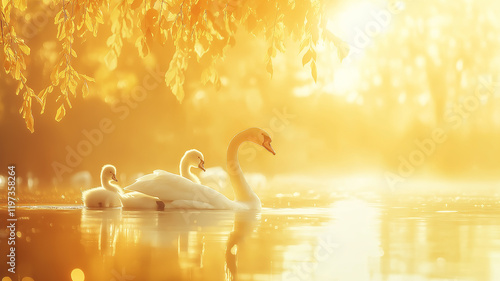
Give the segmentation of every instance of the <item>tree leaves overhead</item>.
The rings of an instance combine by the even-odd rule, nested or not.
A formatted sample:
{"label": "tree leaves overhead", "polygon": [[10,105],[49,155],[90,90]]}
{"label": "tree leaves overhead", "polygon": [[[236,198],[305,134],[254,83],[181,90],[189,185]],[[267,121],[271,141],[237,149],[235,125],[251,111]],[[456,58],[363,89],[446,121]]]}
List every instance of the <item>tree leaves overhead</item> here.
{"label": "tree leaves overhead", "polygon": [[1,37],[1,41],[3,48],[3,55],[4,53],[3,64],[5,73],[10,75],[14,79],[18,81],[18,85],[16,89],[16,95],[21,95],[23,99],[22,105],[19,111],[25,122],[28,129],[32,132],[34,131],[34,121],[31,110],[33,98],[38,99],[34,93],[34,90],[28,85],[26,76],[26,63],[28,55],[30,55],[30,48],[25,44],[24,40],[18,37],[13,24],[11,21],[11,14],[12,10],[17,9],[23,12],[26,8],[26,0],[19,1],[2,1],[2,12],[0,16]]}
{"label": "tree leaves overhead", "polygon": [[273,75],[273,60],[279,52],[285,52],[285,43],[290,39],[300,42],[300,51],[305,51],[302,57],[303,65],[310,64],[311,75],[316,82],[317,77],[316,60],[316,46],[321,39],[332,43],[337,47],[341,61],[348,53],[347,44],[326,30],[325,6],[323,2],[310,0],[302,1],[278,0],[249,1],[235,0],[216,1],[194,0],[52,0],[58,11],[54,17],[54,23],[57,27],[56,37],[59,42],[60,52],[50,76],[50,84],[36,94],[27,84],[26,57],[30,55],[30,48],[16,34],[15,29],[22,28],[22,24],[11,25],[11,14],[16,10],[21,12],[27,10],[27,0],[4,0],[2,4],[2,40],[4,56],[4,71],[20,83],[15,94],[23,94],[23,103],[20,111],[28,127],[33,133],[34,123],[32,115],[31,100],[36,99],[44,112],[48,95],[57,94],[56,102],[58,108],[55,118],[59,122],[71,107],[70,99],[80,93],[85,97],[89,92],[89,82],[95,82],[92,78],[81,73],[72,63],[78,56],[73,46],[81,43],[89,36],[97,36],[100,24],[108,27],[111,33],[105,41],[109,52],[101,59],[111,71],[118,66],[124,42],[134,43],[140,57],[147,57],[152,51],[154,46],[170,46],[175,50],[165,75],[165,82],[180,103],[185,97],[184,87],[186,72],[193,62],[201,69],[201,82],[213,84],[218,89],[221,84],[215,66],[224,58],[227,48],[236,45],[235,34],[238,28],[243,28],[248,32],[266,40],[269,44],[268,51],[263,57],[266,71]]}

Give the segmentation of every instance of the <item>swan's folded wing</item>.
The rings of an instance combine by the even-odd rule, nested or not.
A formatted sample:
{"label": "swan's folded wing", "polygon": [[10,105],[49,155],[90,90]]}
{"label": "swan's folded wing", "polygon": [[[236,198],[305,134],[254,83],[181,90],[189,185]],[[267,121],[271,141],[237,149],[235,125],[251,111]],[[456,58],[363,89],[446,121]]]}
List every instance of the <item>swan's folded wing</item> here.
{"label": "swan's folded wing", "polygon": [[128,209],[145,209],[156,210],[160,209],[158,203],[159,202],[163,204],[158,198],[145,194],[138,192],[133,191],[123,194],[121,198],[123,204],[123,208]]}
{"label": "swan's folded wing", "polygon": [[177,175],[166,172],[146,180],[140,180],[125,188],[127,190],[131,190],[141,192],[156,197],[165,202],[180,200],[194,201],[208,203],[212,205],[216,209],[224,209],[231,208],[234,202],[230,200],[222,194],[209,187],[200,184],[194,183],[187,179]]}
{"label": "swan's folded wing", "polygon": [[172,173],[162,170],[154,170],[154,171],[153,173],[157,175],[171,174]]}
{"label": "swan's folded wing", "polygon": [[[154,173],[148,174],[147,174],[136,179],[136,183],[138,181],[144,181],[153,180],[157,178],[157,177],[161,175],[172,174],[168,172],[163,170],[156,170],[152,172]],[[127,187],[123,188],[125,189],[129,188]]]}
{"label": "swan's folded wing", "polygon": [[127,192],[123,194],[122,193],[122,198],[126,199],[129,198],[144,198],[157,201],[160,200],[158,197],[153,196],[139,192],[133,191],[129,191],[131,192]]}
{"label": "swan's folded wing", "polygon": [[[150,177],[145,176],[139,180],[124,189],[128,190],[141,192],[149,195],[157,197],[164,201],[169,201],[181,199],[189,199],[193,198],[190,194],[192,187],[192,182],[178,175],[159,170],[156,170],[154,174],[146,175]],[[190,196],[191,198],[185,198]]]}

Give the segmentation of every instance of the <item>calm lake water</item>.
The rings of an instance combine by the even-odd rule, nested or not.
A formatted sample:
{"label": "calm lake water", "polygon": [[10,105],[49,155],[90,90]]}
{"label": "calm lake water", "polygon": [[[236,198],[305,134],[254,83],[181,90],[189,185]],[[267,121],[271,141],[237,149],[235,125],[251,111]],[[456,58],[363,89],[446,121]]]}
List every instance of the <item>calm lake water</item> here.
{"label": "calm lake water", "polygon": [[[275,280],[473,280],[500,281],[500,211],[498,198],[476,197],[408,197],[396,199],[361,195],[321,200],[322,204],[312,204],[308,201],[302,206],[294,198],[277,197],[264,203],[265,208],[260,212],[206,211],[162,211],[88,210],[79,205],[49,206],[43,205],[17,207],[16,275],[7,274],[6,263],[8,231],[1,230],[1,277],[10,276],[12,280]],[[0,212],[2,224],[7,221],[7,208],[2,206]]]}

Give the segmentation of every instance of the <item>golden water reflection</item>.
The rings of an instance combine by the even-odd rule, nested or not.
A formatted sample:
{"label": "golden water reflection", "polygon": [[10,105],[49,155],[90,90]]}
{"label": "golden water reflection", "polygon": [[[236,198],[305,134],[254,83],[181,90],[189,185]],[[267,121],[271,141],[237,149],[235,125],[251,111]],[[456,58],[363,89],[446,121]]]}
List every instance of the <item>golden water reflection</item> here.
{"label": "golden water reflection", "polygon": [[[500,214],[497,200],[479,206],[464,199],[463,204],[452,204],[445,199],[436,203],[424,198],[410,204],[389,203],[385,199],[369,200],[348,198],[335,201],[327,208],[268,208],[258,212],[211,211],[158,211],[89,210],[76,206],[43,206],[18,208],[17,275],[10,277],[14,280],[30,277],[37,280],[314,280],[500,280]],[[2,221],[6,220],[7,210],[2,206],[0,213]],[[3,244],[0,259],[3,268],[6,263]],[[1,232],[1,243],[6,245],[6,232]]]}

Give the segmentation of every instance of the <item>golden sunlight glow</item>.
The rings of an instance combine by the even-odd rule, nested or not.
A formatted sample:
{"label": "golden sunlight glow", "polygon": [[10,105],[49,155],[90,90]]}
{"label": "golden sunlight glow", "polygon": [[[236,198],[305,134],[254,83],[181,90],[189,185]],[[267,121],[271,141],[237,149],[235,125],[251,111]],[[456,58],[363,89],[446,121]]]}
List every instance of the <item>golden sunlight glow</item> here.
{"label": "golden sunlight glow", "polygon": [[342,66],[335,72],[333,85],[332,92],[334,94],[340,94],[348,92],[353,89],[353,85],[359,85],[360,81],[359,69],[352,67],[345,66],[347,67]]}
{"label": "golden sunlight glow", "polygon": [[383,253],[380,247],[378,228],[378,211],[363,201],[351,199],[337,202],[333,205],[331,210],[333,218],[332,224],[321,231],[318,236],[318,240],[311,243],[307,241],[298,245],[288,247],[284,253],[284,268],[286,268],[284,275],[292,280],[296,278],[304,280],[316,278],[317,280],[334,279],[357,280],[369,280],[374,273],[371,269],[373,265],[378,263]]}
{"label": "golden sunlight glow", "polygon": [[326,28],[335,34],[339,34],[340,36],[344,36],[358,29],[372,18],[370,12],[378,8],[376,4],[371,1],[361,0],[363,1],[354,1],[344,2],[342,6],[334,10],[336,11],[330,11],[331,15],[329,16],[329,20]]}
{"label": "golden sunlight glow", "polygon": [[[23,280],[179,280],[183,281],[234,280],[392,280],[463,280],[500,281],[500,0],[360,0],[192,1],[100,0],[57,1],[3,0],[0,6],[0,61],[0,220],[11,225],[0,232],[1,265],[17,268],[16,275],[4,270],[1,281]],[[137,186],[147,195],[130,191]]]}

